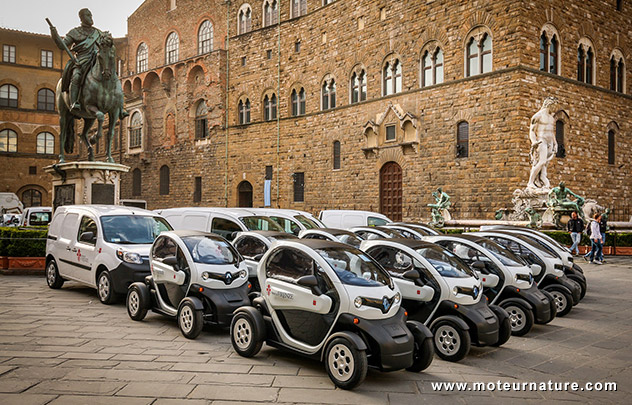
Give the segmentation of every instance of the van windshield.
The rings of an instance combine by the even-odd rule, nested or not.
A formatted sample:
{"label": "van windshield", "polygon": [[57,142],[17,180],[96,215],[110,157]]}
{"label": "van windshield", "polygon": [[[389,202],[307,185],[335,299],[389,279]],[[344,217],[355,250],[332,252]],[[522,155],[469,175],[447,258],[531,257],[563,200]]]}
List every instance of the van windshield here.
{"label": "van windshield", "polygon": [[151,244],[160,233],[164,231],[172,230],[171,226],[161,217],[131,215],[117,215],[113,216],[102,216],[100,220],[103,230],[104,240],[109,243],[128,244]]}
{"label": "van windshield", "polygon": [[251,231],[261,230],[266,231],[266,230],[284,232],[286,231],[276,222],[268,217],[262,216],[247,216],[239,218],[244,225]]}

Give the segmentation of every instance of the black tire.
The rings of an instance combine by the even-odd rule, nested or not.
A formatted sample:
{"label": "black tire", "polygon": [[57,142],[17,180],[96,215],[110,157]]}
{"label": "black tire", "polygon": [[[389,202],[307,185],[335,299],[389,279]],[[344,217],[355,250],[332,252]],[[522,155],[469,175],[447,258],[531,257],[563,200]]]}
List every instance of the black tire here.
{"label": "black tire", "polygon": [[417,336],[413,332],[414,340],[413,364],[405,370],[413,372],[420,372],[424,370],[432,363],[434,356],[433,338],[427,338],[424,336],[421,338]]}
{"label": "black tire", "polygon": [[100,301],[104,304],[108,305],[112,304],[116,301],[117,295],[114,293],[112,280],[110,275],[107,270],[103,270],[98,274],[97,279],[97,293]]}
{"label": "black tire", "polygon": [[232,320],[230,329],[231,343],[235,351],[240,355],[247,358],[255,356],[260,351],[263,344],[263,339],[259,337],[264,335],[264,331],[257,330],[257,323],[251,313],[243,311],[236,314]]}
{"label": "black tire", "polygon": [[560,286],[556,285],[550,285],[545,288],[553,297],[556,305],[557,311],[557,316],[562,317],[566,315],[571,311],[573,304],[572,296],[566,289]]}
{"label": "black tire", "polygon": [[178,325],[183,335],[184,336],[189,339],[195,339],[201,332],[204,326],[203,317],[203,310],[197,310],[191,302],[185,300],[180,306],[178,310],[177,319]]}
{"label": "black tire", "polygon": [[506,343],[510,338],[512,334],[511,322],[510,317],[506,317],[503,322],[500,322],[499,329],[499,338],[497,342],[492,345],[498,347]]}
{"label": "black tire", "polygon": [[63,285],[65,280],[60,276],[55,260],[51,259],[48,263],[46,269],[46,278],[48,286],[52,289],[60,289]]}
{"label": "black tire", "polygon": [[508,312],[511,330],[511,334],[515,336],[524,336],[532,329],[534,322],[534,315],[531,309],[529,309],[526,305],[516,301],[510,301],[499,304],[500,306]]}
{"label": "black tire", "polygon": [[[147,288],[143,285],[140,286],[135,283],[130,286],[127,294],[126,303],[127,310],[128,314],[132,320],[139,321],[143,320],[146,315],[148,311],[149,307],[147,300]],[[145,291],[142,290],[143,287]]]}
{"label": "black tire", "polygon": [[447,361],[456,362],[462,360],[469,352],[471,344],[471,338],[468,331],[464,330],[456,323],[449,319],[445,319],[435,323],[432,327],[434,345],[436,354],[441,358]]}
{"label": "black tire", "polygon": [[325,367],[330,378],[337,387],[348,390],[354,388],[363,382],[367,374],[368,366],[367,356],[365,351],[357,350],[349,340],[343,337],[339,337],[332,340],[327,346],[324,358],[325,363]]}
{"label": "black tire", "polygon": [[571,275],[566,276],[580,285],[580,300],[583,299],[586,294],[587,290],[587,285],[586,281],[579,276],[574,274],[569,274]]}

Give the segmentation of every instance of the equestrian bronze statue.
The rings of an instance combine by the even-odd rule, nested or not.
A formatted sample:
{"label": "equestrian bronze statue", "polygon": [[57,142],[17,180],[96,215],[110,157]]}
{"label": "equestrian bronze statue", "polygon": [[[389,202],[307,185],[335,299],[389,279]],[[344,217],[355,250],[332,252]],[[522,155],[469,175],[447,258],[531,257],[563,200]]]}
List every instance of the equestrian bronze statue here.
{"label": "equestrian bronze statue", "polygon": [[[84,122],[81,137],[87,147],[89,161],[94,161],[93,145],[101,139],[105,114],[108,114],[108,125],[106,151],[108,162],[114,163],[111,153],[111,147],[117,120],[125,118],[128,114],[124,109],[124,99],[121,85],[116,72],[116,55],[113,38],[109,32],[103,32],[93,26],[92,13],[86,8],[79,11],[81,26],[74,28],[62,39],[55,28],[47,18],[46,20],[50,26],[51,35],[57,46],[68,54],[70,58],[57,85],[56,94],[56,103],[60,117],[60,148],[59,163],[65,162],[65,153],[73,153],[75,138],[75,120],[81,118]],[[98,123],[97,134],[89,139],[87,135],[96,119]]]}

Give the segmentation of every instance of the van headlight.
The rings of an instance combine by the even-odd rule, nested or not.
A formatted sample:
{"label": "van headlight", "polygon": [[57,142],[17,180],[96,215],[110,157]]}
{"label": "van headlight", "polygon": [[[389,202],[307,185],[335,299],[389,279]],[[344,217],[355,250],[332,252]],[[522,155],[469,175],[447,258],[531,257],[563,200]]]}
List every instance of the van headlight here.
{"label": "van headlight", "polygon": [[401,301],[401,295],[399,292],[395,294],[394,299],[394,303],[397,304]]}
{"label": "van headlight", "polygon": [[241,270],[239,274],[240,277],[242,278],[246,278],[248,276],[248,272],[245,270]]}
{"label": "van headlight", "polygon": [[143,262],[141,257],[138,253],[128,252],[120,249],[116,249],[116,254],[119,260],[129,263],[136,264],[142,264]]}
{"label": "van headlight", "polygon": [[356,308],[360,308],[362,305],[363,301],[361,297],[356,297],[354,300],[354,304]]}

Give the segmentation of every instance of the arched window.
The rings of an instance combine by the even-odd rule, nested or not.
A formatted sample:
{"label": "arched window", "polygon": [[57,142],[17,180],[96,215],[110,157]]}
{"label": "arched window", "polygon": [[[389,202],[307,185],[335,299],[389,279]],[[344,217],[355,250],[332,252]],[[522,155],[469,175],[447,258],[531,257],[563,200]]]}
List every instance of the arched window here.
{"label": "arched window", "polygon": [[36,140],[36,152],[39,154],[54,154],[54,134],[47,132],[42,132],[37,135]]}
{"label": "arched window", "polygon": [[239,124],[246,124],[250,123],[250,109],[251,107],[250,102],[248,98],[244,99],[246,100],[240,100],[238,105],[239,115]]}
{"label": "arched window", "polygon": [[143,127],[142,117],[139,112],[135,112],[132,116],[130,121],[129,134],[129,147],[134,148],[141,147],[142,143],[142,125]]}
{"label": "arched window", "polygon": [[456,153],[456,157],[460,158],[469,156],[469,123],[466,121],[460,121],[457,126],[457,136]]}
{"label": "arched window", "polygon": [[291,0],[291,18],[293,18],[301,16],[306,14],[307,12],[307,0]]}
{"label": "arched window", "polygon": [[170,191],[169,189],[170,187],[170,170],[168,166],[167,165],[163,165],[160,169],[159,178],[159,191],[160,195],[168,195]]}
{"label": "arched window", "polygon": [[206,103],[202,99],[198,104],[196,111],[195,122],[195,139],[206,139],[209,135],[207,118],[208,110]]}
{"label": "arched window", "polygon": [[276,94],[272,94],[271,96],[267,95],[264,98],[264,120],[266,121],[275,120],[277,117],[277,99]]}
{"label": "arched window", "polygon": [[444,77],[444,71],[443,60],[444,62],[443,51],[438,46],[435,50],[429,49],[424,52],[422,58],[422,87],[443,83]]}
{"label": "arched window", "polygon": [[610,88],[611,90],[623,93],[625,89],[625,68],[623,55],[617,48],[612,54],[610,60]]}
{"label": "arched window", "polygon": [[14,86],[10,84],[6,84],[1,86],[0,87],[0,107],[5,107],[18,108],[18,89]]}
{"label": "arched window", "polygon": [[578,47],[578,51],[577,56],[578,60],[577,65],[577,80],[589,84],[593,84],[595,72],[594,71],[594,49],[591,42],[587,38],[582,38]]}
{"label": "arched window", "polygon": [[177,32],[171,32],[167,38],[165,52],[166,57],[165,62],[167,64],[172,64],[178,61],[179,45],[179,38]]}
{"label": "arched window", "polygon": [[30,207],[37,207],[41,206],[42,200],[42,196],[41,192],[35,189],[26,189],[22,194],[22,202],[25,208]]}
{"label": "arched window", "polygon": [[359,73],[353,72],[351,79],[351,103],[355,103],[365,101],[367,97],[367,90],[366,75],[365,70],[361,70]]}
{"label": "arched window", "polygon": [[332,109],[336,107],[336,85],[335,80],[333,78],[324,81],[322,85],[322,110]]}
{"label": "arched window", "polygon": [[278,4],[278,0],[266,0],[263,4],[264,27],[279,23],[278,22],[278,11],[279,13]]}
{"label": "arched window", "polygon": [[556,156],[558,158],[565,158],[566,156],[565,146],[564,142],[564,138],[565,126],[564,121],[560,120],[556,120],[556,132],[555,134],[558,147],[557,149]]}
{"label": "arched window", "polygon": [[138,47],[136,57],[136,69],[137,73],[141,73],[148,70],[148,50],[147,46],[143,41]]}
{"label": "arched window", "polygon": [[339,141],[334,141],[333,146],[333,169],[336,170],[341,168],[341,145]]}
{"label": "arched window", "polygon": [[608,132],[608,164],[615,164],[615,131],[611,128]]}
{"label": "arched window", "polygon": [[540,38],[540,70],[546,72],[558,74],[558,63],[559,45],[557,37],[557,34],[549,34],[545,31],[543,31]]}
{"label": "arched window", "polygon": [[304,115],[306,111],[306,101],[305,90],[301,87],[298,93],[296,89],[294,89],[291,94],[292,116]]}
{"label": "arched window", "polygon": [[203,54],[211,52],[213,49],[213,26],[210,20],[205,20],[200,26],[198,33],[198,54]]}
{"label": "arched window", "polygon": [[47,88],[43,88],[38,91],[37,98],[37,109],[45,111],[55,111],[55,95],[53,91]]}
{"label": "arched window", "polygon": [[249,4],[243,4],[240,9],[238,13],[238,33],[243,34],[251,31],[252,12]]}
{"label": "arched window", "polygon": [[476,34],[471,36],[466,47],[466,77],[468,77],[492,71],[492,39],[489,33],[480,31]]}
{"label": "arched window", "polygon": [[10,129],[5,129],[0,131],[0,152],[17,152],[17,136],[16,132]]}
{"label": "arched window", "polygon": [[386,95],[394,94],[402,91],[402,69],[400,61],[396,58],[394,61],[388,62],[385,65],[383,69],[383,94]]}
{"label": "arched window", "polygon": [[142,178],[141,171],[139,168],[135,168],[132,172],[132,195],[135,196],[140,196],[141,194],[141,188],[142,182],[141,184]]}

